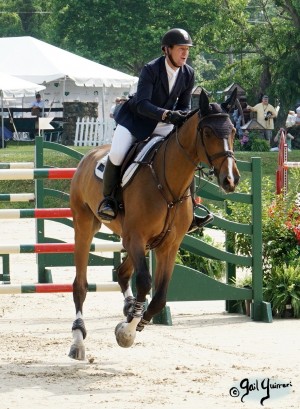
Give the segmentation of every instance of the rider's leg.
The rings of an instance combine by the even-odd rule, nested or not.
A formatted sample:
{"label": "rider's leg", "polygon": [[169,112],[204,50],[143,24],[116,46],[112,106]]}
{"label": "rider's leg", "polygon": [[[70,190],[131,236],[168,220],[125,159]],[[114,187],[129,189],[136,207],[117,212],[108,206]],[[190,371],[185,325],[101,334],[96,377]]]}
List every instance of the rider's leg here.
{"label": "rider's leg", "polygon": [[131,145],[134,141],[134,137],[132,135],[125,127],[118,125],[113,136],[111,148],[103,176],[103,194],[104,198],[99,206],[98,213],[101,218],[107,221],[113,220],[116,216],[116,211],[115,202],[112,197],[115,189],[119,183],[121,168],[122,163]]}
{"label": "rider's leg", "polygon": [[[207,215],[203,217],[197,216],[193,213],[193,219],[190,227],[189,228],[187,233],[190,233],[200,228],[201,228],[213,220],[213,216],[209,211]],[[190,189],[190,190],[193,203],[193,212],[196,205],[197,207],[195,200],[195,183],[194,178],[191,184]]]}

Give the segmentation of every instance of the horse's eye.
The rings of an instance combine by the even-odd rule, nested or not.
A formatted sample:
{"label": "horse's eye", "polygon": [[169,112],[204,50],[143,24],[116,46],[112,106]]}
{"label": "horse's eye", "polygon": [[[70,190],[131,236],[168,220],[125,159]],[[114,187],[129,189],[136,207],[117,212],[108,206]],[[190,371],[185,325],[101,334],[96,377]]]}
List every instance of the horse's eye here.
{"label": "horse's eye", "polygon": [[213,133],[210,128],[204,128],[203,133],[206,138],[208,138],[212,137]]}

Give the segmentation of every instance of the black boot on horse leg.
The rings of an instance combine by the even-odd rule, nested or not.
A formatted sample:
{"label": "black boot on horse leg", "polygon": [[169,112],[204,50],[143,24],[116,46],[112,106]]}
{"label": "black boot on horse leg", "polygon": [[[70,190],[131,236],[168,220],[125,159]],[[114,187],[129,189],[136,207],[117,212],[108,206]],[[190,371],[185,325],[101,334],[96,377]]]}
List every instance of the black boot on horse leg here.
{"label": "black boot on horse leg", "polygon": [[117,166],[112,163],[108,157],[104,172],[103,179],[103,193],[104,199],[100,203],[98,210],[98,214],[101,218],[107,222],[111,221],[115,219],[117,215],[117,204],[116,200],[112,196],[114,191],[119,182],[121,169],[121,166]]}
{"label": "black boot on horse leg", "polygon": [[202,205],[197,205],[194,198],[195,192],[195,183],[194,178],[191,184],[190,189],[190,190],[193,203],[193,212],[196,207],[199,207],[203,209],[207,212],[207,215],[203,217],[197,216],[193,213],[193,219],[187,233],[191,233],[203,227],[207,224],[213,221],[213,215],[209,212],[207,208]]}

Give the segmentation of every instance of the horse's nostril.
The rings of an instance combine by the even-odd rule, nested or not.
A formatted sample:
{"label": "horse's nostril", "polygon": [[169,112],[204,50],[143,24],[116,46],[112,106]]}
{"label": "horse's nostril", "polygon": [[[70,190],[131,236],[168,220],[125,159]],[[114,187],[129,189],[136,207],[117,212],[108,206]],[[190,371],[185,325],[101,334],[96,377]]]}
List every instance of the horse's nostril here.
{"label": "horse's nostril", "polygon": [[222,186],[226,193],[232,192],[234,191],[237,184],[239,180],[239,177],[237,176],[235,177],[228,176],[224,177],[222,185]]}

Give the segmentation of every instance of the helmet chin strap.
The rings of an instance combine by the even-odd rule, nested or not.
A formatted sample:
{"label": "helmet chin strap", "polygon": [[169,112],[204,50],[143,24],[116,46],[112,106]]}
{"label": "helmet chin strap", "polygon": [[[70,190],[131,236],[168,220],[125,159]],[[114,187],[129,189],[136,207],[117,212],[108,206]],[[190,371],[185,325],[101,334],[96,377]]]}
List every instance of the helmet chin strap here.
{"label": "helmet chin strap", "polygon": [[166,50],[166,54],[169,59],[174,67],[179,68],[180,68],[180,66],[176,64],[171,55],[169,52],[169,47],[166,47],[167,51]]}

